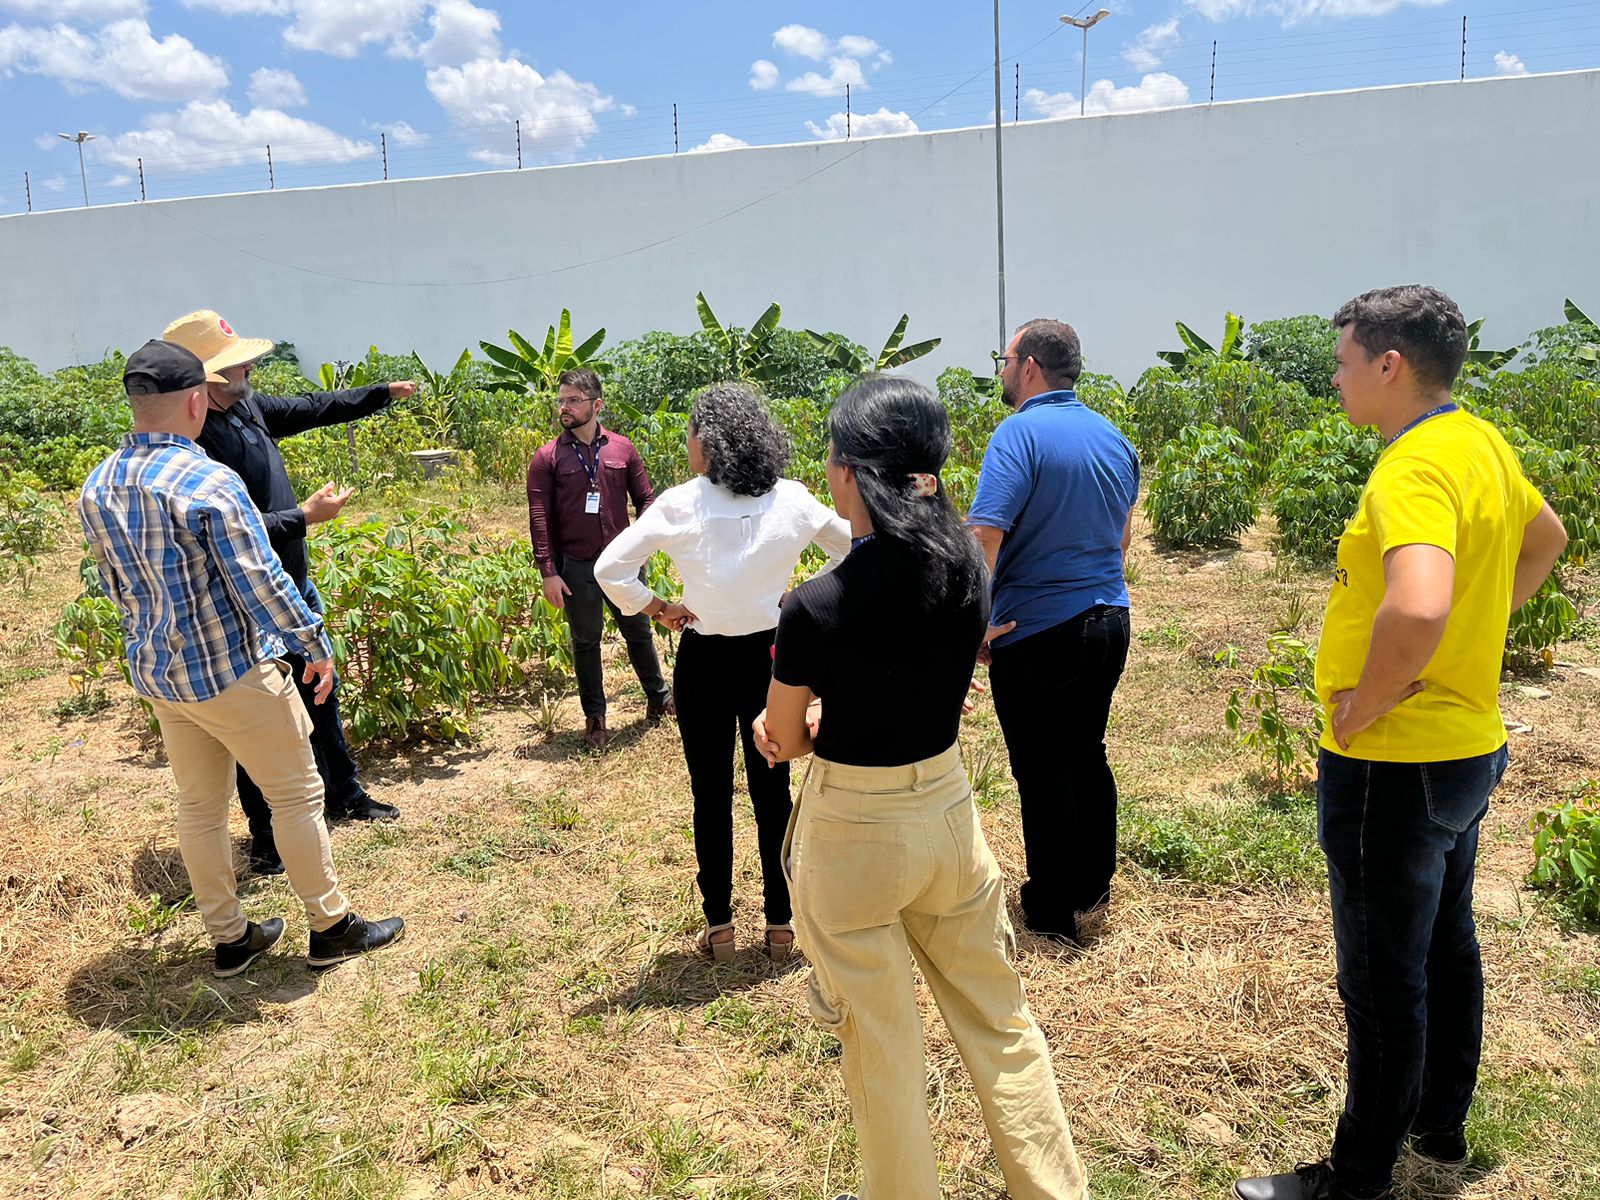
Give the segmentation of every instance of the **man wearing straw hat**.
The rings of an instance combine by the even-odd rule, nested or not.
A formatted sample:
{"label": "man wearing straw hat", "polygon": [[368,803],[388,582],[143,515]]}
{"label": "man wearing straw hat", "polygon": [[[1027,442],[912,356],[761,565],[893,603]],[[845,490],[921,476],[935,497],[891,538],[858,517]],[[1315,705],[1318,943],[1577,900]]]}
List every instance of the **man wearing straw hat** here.
{"label": "man wearing straw hat", "polygon": [[[105,591],[123,614],[130,679],[155,712],[178,789],[177,826],[181,855],[214,950],[214,975],[237,976],[283,936],[283,919],[249,922],[240,909],[227,829],[228,790],[235,763],[248,764],[267,792],[290,882],[306,907],[310,931],[308,965],[319,969],[391,944],[403,934],[399,917],[368,922],[353,912],[338,883],[322,812],[322,787],[309,746],[311,711],[329,696],[333,683],[332,649],[322,622],[273,555],[261,520],[237,474],[205,456],[195,441],[207,416],[206,372],[197,356],[170,341],[151,341],[127,359],[124,376],[134,429],[88,476],[77,509]],[[297,654],[296,678],[312,693],[312,705],[303,705],[287,677],[284,660],[291,649]]]}
{"label": "man wearing straw hat", "polygon": [[[307,527],[336,517],[352,493],[328,483],[302,502],[297,500],[275,440],[316,428],[352,421],[414,394],[414,382],[398,382],[342,391],[275,397],[256,393],[250,383],[254,363],[275,347],[270,339],[240,337],[215,310],[199,310],[171,322],[162,336],[200,356],[208,373],[208,413],[198,442],[211,457],[238,472],[259,511],[275,552],[313,611],[322,612],[320,596],[309,577],[305,542]],[[363,788],[342,731],[336,684],[324,703],[315,705],[307,685],[300,690],[312,720],[311,746],[326,791],[326,813],[330,820],[391,820],[399,817],[399,808],[373,800]],[[237,779],[240,800],[251,829],[250,867],[259,874],[278,874],[284,869],[275,847],[270,810],[258,786],[241,763]],[[290,658],[297,679],[304,666]]]}

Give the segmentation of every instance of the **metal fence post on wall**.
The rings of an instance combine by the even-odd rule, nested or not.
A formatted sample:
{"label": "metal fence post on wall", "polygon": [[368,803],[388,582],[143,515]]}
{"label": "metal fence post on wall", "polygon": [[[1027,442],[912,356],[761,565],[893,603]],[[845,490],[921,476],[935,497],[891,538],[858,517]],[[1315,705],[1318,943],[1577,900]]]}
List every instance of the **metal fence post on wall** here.
{"label": "metal fence post on wall", "polygon": [[520,132],[520,117],[515,123],[517,162],[517,169],[521,170],[523,166],[522,155],[522,144]]}
{"label": "metal fence post on wall", "polygon": [[380,139],[382,158],[383,179],[387,182],[388,178],[387,152],[386,141],[386,132],[380,131]]}
{"label": "metal fence post on wall", "polygon": [[29,177],[29,173],[25,170],[24,174],[27,211],[32,213],[31,198],[31,182]]}
{"label": "metal fence post on wall", "polygon": [[680,132],[679,127],[678,104],[674,101],[673,108],[673,127],[674,155],[678,154],[680,150]]}
{"label": "metal fence post on wall", "polygon": [[275,177],[272,157],[270,145],[266,145],[266,151],[267,163],[269,170],[269,190],[275,190]]}
{"label": "metal fence post on wall", "polygon": [[1017,123],[1020,118],[1020,60],[1015,65],[1015,78],[1014,107],[1013,124]]}
{"label": "metal fence post on wall", "polygon": [[146,192],[145,179],[142,164],[142,156],[136,159],[138,167],[138,171],[141,195],[141,203],[147,199]]}
{"label": "metal fence post on wall", "polygon": [[846,127],[846,140],[850,140],[851,134],[852,117],[851,108],[851,85],[846,83],[846,116],[847,120]]}
{"label": "metal fence post on wall", "polygon": [[1211,63],[1210,92],[1210,99],[1207,103],[1214,103],[1215,99],[1216,69],[1217,47],[1217,41],[1214,39],[1212,48]]}
{"label": "metal fence post on wall", "polygon": [[1467,31],[1468,19],[1466,15],[1463,15],[1462,24],[1461,47],[1461,57],[1460,80],[1464,82],[1467,54]]}

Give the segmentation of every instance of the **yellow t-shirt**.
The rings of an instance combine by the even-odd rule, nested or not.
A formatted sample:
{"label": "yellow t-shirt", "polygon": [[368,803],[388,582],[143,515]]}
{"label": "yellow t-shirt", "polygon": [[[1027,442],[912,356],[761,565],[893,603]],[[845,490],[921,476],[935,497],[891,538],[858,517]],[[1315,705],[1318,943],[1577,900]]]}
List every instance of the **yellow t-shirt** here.
{"label": "yellow t-shirt", "polygon": [[1316,666],[1316,688],[1327,713],[1332,692],[1356,687],[1365,664],[1376,612],[1385,594],[1384,555],[1408,543],[1438,546],[1452,555],[1455,564],[1451,609],[1440,646],[1419,675],[1428,686],[1351,739],[1349,750],[1341,750],[1327,728],[1320,743],[1326,749],[1364,760],[1395,762],[1446,761],[1494,752],[1507,740],[1497,698],[1515,571],[1526,526],[1542,507],[1542,496],[1522,474],[1517,458],[1498,431],[1485,421],[1459,410],[1425,420],[1383,451],[1363,491],[1358,510],[1340,539],[1335,578],[1326,611]]}

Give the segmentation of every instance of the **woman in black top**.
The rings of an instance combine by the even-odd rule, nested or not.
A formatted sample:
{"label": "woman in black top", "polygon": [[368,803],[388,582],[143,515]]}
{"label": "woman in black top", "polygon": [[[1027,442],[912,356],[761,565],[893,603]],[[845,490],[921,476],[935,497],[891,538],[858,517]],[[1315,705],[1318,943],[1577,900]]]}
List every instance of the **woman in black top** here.
{"label": "woman in black top", "polygon": [[[1011,958],[1014,945],[998,867],[983,836],[956,741],[962,706],[987,623],[987,583],[978,547],[961,523],[937,478],[951,447],[948,417],[935,395],[907,379],[871,377],[848,388],[831,410],[828,476],[837,512],[851,523],[855,548],[833,574],[808,581],[790,595],[779,619],[773,680],[756,734],[771,762],[816,753],[792,815],[785,849],[799,943],[814,966],[807,994],[813,1017],[842,1042],[844,1077],[855,1117],[864,1196],[871,1200],[937,1200],[940,1193],[926,1105],[924,1038],[907,951],[915,956],[972,1076],[1010,1195],[1017,1200],[1080,1200],[1086,1189],[1042,1033],[1028,1010]],[[824,703],[808,726],[808,706],[819,697]]]}

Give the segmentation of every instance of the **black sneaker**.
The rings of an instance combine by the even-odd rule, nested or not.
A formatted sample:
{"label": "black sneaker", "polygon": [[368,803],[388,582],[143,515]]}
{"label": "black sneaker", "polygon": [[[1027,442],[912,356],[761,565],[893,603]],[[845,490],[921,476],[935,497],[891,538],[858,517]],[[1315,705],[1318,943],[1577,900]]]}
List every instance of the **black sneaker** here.
{"label": "black sneaker", "polygon": [[338,924],[326,931],[311,933],[307,965],[313,969],[325,969],[366,953],[387,947],[399,939],[405,929],[402,918],[394,917],[370,922],[351,912]]}
{"label": "black sneaker", "polygon": [[1458,1130],[1449,1132],[1413,1132],[1408,1141],[1409,1148],[1417,1155],[1436,1167],[1459,1168],[1466,1166],[1469,1159],[1469,1148],[1464,1132]]}
{"label": "black sneaker", "polygon": [[1236,1200],[1391,1200],[1394,1191],[1388,1187],[1377,1193],[1354,1193],[1341,1186],[1327,1159],[1317,1162],[1298,1166],[1290,1173],[1242,1179],[1234,1184],[1233,1194]]}
{"label": "black sneaker", "polygon": [[398,807],[373,800],[369,795],[362,793],[357,799],[349,804],[335,808],[330,806],[326,810],[327,819],[336,823],[351,821],[390,821],[398,819],[401,815]]}
{"label": "black sneaker", "polygon": [[272,918],[260,924],[249,923],[245,934],[235,941],[216,945],[213,972],[214,977],[224,978],[238,975],[245,971],[253,962],[281,939],[285,927],[284,920],[277,918]]}
{"label": "black sneaker", "polygon": [[248,858],[248,865],[250,874],[260,876],[272,876],[285,874],[285,869],[271,835],[252,837]]}

